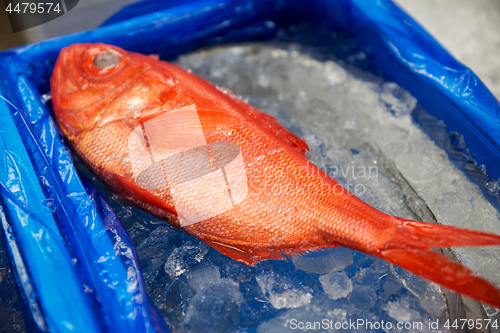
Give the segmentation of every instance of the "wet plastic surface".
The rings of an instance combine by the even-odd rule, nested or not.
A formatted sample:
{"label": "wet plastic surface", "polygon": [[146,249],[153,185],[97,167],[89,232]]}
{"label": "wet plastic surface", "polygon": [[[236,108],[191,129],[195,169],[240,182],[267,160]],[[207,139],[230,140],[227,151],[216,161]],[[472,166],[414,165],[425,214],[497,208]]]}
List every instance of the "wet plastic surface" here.
{"label": "wet plastic surface", "polygon": [[[10,111],[6,105],[1,114],[4,126],[2,130],[2,166],[3,202],[9,225],[5,225],[9,240],[15,241],[19,252],[19,257],[26,269],[25,278],[19,279],[33,317],[36,330],[64,331],[68,329],[85,332],[107,329],[117,329],[121,331],[154,330],[154,307],[150,308],[149,300],[143,286],[139,266],[130,249],[128,238],[118,222],[113,221],[114,214],[95,197],[87,193],[73,167],[69,151],[63,146],[54,123],[47,113],[41,116],[33,114],[29,116],[9,105]],[[14,119],[18,126],[30,126],[16,134]],[[113,306],[106,306],[104,302],[112,302]],[[31,164],[28,154],[32,157],[35,163]]]}
{"label": "wet plastic surface", "polygon": [[218,43],[274,37],[278,27],[311,19],[331,30],[347,31],[367,51],[370,69],[408,89],[429,112],[446,121],[451,129],[463,134],[478,163],[486,165],[490,178],[499,178],[500,146],[500,104],[472,72],[456,61],[417,24],[390,1],[370,2],[360,1],[318,1],[289,1],[216,1],[164,2],[146,1],[126,7],[110,19],[104,27],[7,51],[0,53],[0,114],[2,126],[0,133],[1,186],[2,202],[7,219],[3,226],[7,236],[12,241],[7,244],[12,257],[18,257],[23,262],[14,261],[27,306],[32,317],[31,326],[33,331],[141,331],[168,331],[145,293],[133,247],[108,208],[92,190],[88,193],[76,173],[69,154],[46,105],[42,103],[42,95],[49,92],[49,80],[54,63],[61,48],[76,42],[102,42],[116,45],[131,51],[157,54],[167,60],[196,47]]}

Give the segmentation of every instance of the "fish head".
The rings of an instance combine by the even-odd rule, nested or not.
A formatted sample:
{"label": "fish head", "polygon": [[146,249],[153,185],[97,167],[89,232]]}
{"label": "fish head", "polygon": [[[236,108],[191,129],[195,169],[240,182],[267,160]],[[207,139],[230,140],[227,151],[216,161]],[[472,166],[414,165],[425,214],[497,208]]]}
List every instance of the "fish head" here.
{"label": "fish head", "polygon": [[157,112],[168,99],[175,95],[175,83],[167,68],[161,65],[157,57],[128,52],[118,47],[99,43],[95,44],[88,43],[84,44],[73,44],[61,50],[60,54],[56,62],[51,80],[51,92],[53,106],[56,118],[65,135],[70,139],[81,133],[117,120],[137,118],[144,114]]}

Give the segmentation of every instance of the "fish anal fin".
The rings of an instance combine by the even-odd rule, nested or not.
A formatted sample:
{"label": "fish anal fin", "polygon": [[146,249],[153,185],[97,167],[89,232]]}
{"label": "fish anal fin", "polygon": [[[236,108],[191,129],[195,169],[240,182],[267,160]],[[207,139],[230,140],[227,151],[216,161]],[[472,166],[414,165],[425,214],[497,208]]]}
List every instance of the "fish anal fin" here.
{"label": "fish anal fin", "polygon": [[233,246],[228,245],[217,242],[211,240],[203,239],[203,241],[221,253],[237,261],[248,265],[253,266],[262,260],[269,259],[284,259],[283,255],[277,251],[273,250],[258,250],[246,251]]}
{"label": "fish anal fin", "polygon": [[459,263],[453,261],[448,257],[442,254],[434,252],[431,249],[407,248],[392,248],[382,250],[375,255],[418,275],[426,279],[430,280],[447,288],[493,306],[500,307],[500,289],[486,280],[474,274],[473,271],[464,266]]}
{"label": "fish anal fin", "polygon": [[131,197],[139,201],[146,203],[173,214],[177,214],[175,208],[162,200],[150,192],[138,186],[138,185],[122,176],[116,174],[112,175],[114,187],[118,190],[120,195],[125,196]]}

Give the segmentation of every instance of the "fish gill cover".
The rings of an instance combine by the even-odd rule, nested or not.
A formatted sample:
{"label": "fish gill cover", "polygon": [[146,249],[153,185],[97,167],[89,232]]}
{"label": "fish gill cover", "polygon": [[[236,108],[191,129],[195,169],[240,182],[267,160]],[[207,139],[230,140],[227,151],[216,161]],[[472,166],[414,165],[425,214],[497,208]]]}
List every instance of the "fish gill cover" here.
{"label": "fish gill cover", "polygon": [[[274,37],[283,26],[313,17],[327,29],[346,31],[368,50],[345,49],[354,44],[351,38],[343,39],[344,47],[339,47],[337,56],[387,77],[410,91],[426,109],[445,120],[451,129],[463,134],[477,161],[486,164],[491,177],[498,178],[498,169],[494,167],[498,160],[498,103],[474,74],[453,59],[410,18],[389,1],[367,4],[360,1],[314,2],[308,6],[296,9],[297,2],[229,1],[225,2],[195,1],[158,12],[145,11],[143,16],[112,24],[103,28],[7,51],[2,53],[2,96],[9,104],[2,105],[2,116],[12,116],[19,133],[20,140],[3,128],[2,137],[19,161],[23,175],[11,173],[15,167],[2,174],[3,203],[14,237],[21,242],[20,253],[31,273],[30,278],[38,293],[34,295],[47,324],[54,330],[65,331],[64,327],[57,329],[59,315],[48,299],[59,295],[52,290],[48,296],[43,292],[34,257],[28,254],[28,244],[21,236],[21,225],[27,221],[17,207],[28,207],[28,217],[36,220],[41,210],[34,201],[40,198],[59,224],[59,242],[69,242],[69,246],[59,245],[63,263],[72,257],[85,262],[84,248],[74,238],[78,226],[105,225],[96,215],[91,199],[84,199],[81,184],[73,175],[71,163],[49,118],[47,108],[40,103],[42,93],[48,93],[48,82],[53,64],[61,48],[74,42],[108,42],[135,51],[158,54],[167,59],[200,46],[223,42]],[[136,224],[130,231],[132,235],[143,235],[136,241],[140,253],[157,251],[157,258],[145,259],[151,266],[166,264],[160,277],[181,276],[163,292],[156,289],[160,298],[166,294],[178,297],[181,304],[186,293],[193,299],[185,313],[178,309],[176,304],[161,302],[177,316],[185,314],[191,329],[204,327],[197,314],[206,310],[202,300],[220,294],[220,290],[230,291],[215,312],[208,313],[226,319],[216,323],[227,323],[229,330],[242,323],[251,327],[279,324],[282,316],[296,316],[292,313],[278,311],[303,307],[336,308],[320,302],[330,302],[348,297],[358,304],[357,311],[381,301],[374,296],[379,290],[363,286],[358,290],[351,289],[353,284],[365,284],[364,273],[369,281],[382,282],[374,276],[386,269],[357,254],[339,254],[322,259],[328,268],[309,268],[297,258],[293,264],[282,262],[268,262],[256,271],[247,271],[239,266],[229,273],[235,263],[228,262],[222,272],[202,260],[208,249],[201,244],[188,242],[170,249],[170,237],[164,243],[161,239],[173,233],[161,226],[150,232]],[[79,305],[82,312],[94,317],[96,330],[111,331],[121,325],[132,327],[137,323],[120,323],[120,314],[103,314],[103,309],[112,304],[116,308],[116,298],[104,296],[96,302],[94,296],[97,291],[86,292],[82,298],[66,290],[76,314]],[[395,298],[387,303],[386,315],[402,320],[413,317],[417,282],[407,287],[396,275],[406,273],[397,271],[384,282],[383,288],[393,295],[392,290],[402,290],[403,298]],[[412,100],[388,83],[381,87],[380,101],[395,115],[407,116]],[[94,260],[86,258],[90,267],[78,268],[72,273],[76,293],[82,295],[77,286],[78,281],[100,283],[92,275]],[[31,186],[40,188],[31,201],[8,202],[19,184],[6,179],[18,179],[24,192]],[[334,162],[360,159],[361,163],[372,163],[364,149],[340,150],[333,155],[347,154],[347,160],[339,158]],[[255,299],[249,304],[241,302],[247,295],[242,293],[237,281],[250,281],[249,289],[268,300]],[[450,193],[437,200],[438,205],[445,207],[464,199]],[[80,211],[66,221],[61,212],[69,195],[69,211]],[[149,279],[162,270],[146,265],[146,285],[151,286]],[[234,315],[236,305],[242,318],[236,320],[224,317],[227,313]],[[409,106],[399,106],[390,100],[410,99]],[[344,318],[347,314],[340,308],[330,316]],[[91,235],[96,256],[103,253]],[[307,274],[303,280],[300,267],[322,277]],[[161,5],[150,1],[144,3],[144,8]],[[401,307],[407,310],[407,316],[393,310]],[[357,125],[348,119],[344,123],[347,128]],[[42,321],[34,320],[39,329],[44,330]],[[125,213],[120,216],[126,220],[128,208],[120,207]],[[204,287],[203,279],[209,279],[214,282]],[[218,265],[225,262],[221,256],[215,258]],[[268,76],[256,81],[264,86]],[[58,247],[50,239],[47,248]],[[265,270],[268,265],[277,266],[277,270]],[[41,170],[37,177],[28,169]],[[176,258],[189,260],[176,265]],[[330,262],[336,257],[342,258],[340,263]],[[45,169],[52,181],[45,181]],[[173,319],[172,325],[186,325]],[[429,119],[414,111],[415,117]],[[71,275],[59,274],[61,279],[66,279]],[[183,240],[186,235],[173,234]],[[272,104],[280,113],[281,106]],[[22,141],[27,151],[22,153]],[[196,271],[188,265],[199,266]],[[30,222],[28,227],[39,228]],[[188,277],[193,283],[182,281]],[[439,177],[450,177],[446,172]],[[375,265],[375,270],[364,270]],[[471,210],[478,206],[475,200]],[[322,290],[326,293],[321,296],[317,293]],[[255,101],[260,108],[267,108]],[[426,164],[430,168],[435,161]],[[444,213],[445,219],[453,219]],[[428,162],[429,155],[422,159]],[[443,303],[436,308],[443,309]]]}

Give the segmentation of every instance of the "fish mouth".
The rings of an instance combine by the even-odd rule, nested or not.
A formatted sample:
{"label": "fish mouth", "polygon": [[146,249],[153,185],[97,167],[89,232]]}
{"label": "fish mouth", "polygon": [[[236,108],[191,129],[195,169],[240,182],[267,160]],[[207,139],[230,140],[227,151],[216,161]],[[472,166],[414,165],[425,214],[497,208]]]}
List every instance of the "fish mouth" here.
{"label": "fish mouth", "polygon": [[127,54],[123,49],[110,45],[100,44],[96,44],[86,50],[84,57],[84,71],[88,74],[97,79],[104,78],[109,78],[110,75],[115,74],[122,70],[127,59]]}

